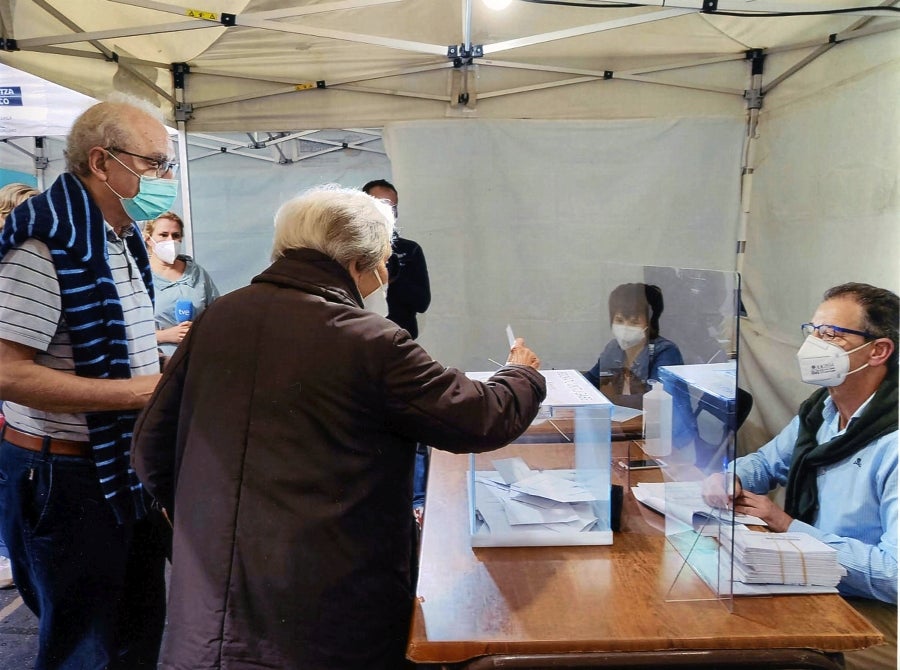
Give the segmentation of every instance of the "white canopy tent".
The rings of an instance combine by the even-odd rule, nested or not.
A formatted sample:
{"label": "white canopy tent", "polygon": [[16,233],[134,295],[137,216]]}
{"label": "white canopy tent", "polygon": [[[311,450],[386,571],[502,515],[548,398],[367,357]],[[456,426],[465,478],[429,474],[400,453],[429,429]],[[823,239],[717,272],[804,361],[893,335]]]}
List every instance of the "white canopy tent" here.
{"label": "white canopy tent", "polygon": [[[385,143],[401,198],[400,224],[426,251],[433,280],[433,306],[421,341],[440,360],[465,367],[484,365],[487,356],[502,356],[502,332],[492,342],[490,315],[524,324],[519,329],[554,367],[588,367],[607,338],[604,291],[589,271],[604,261],[741,271],[747,315],[741,323],[741,385],[753,390],[757,405],[747,432],[754,444],[781,426],[808,392],[792,372],[800,329],[827,286],[858,279],[898,290],[898,39],[899,15],[893,1],[871,6],[855,0],[676,0],[617,5],[599,0],[514,2],[505,12],[492,12],[478,0],[217,1],[200,10],[152,0],[15,0],[0,7],[1,61],[96,97],[122,89],[154,100],[182,131],[208,132],[385,127]],[[262,241],[278,202],[324,176],[322,171],[253,170],[250,159],[227,156],[205,159],[193,174],[193,205],[204,266],[240,245],[248,265],[220,269],[230,289],[262,268]],[[200,177],[217,165],[216,177]],[[259,243],[245,244],[251,230]]]}
{"label": "white canopy tent", "polygon": [[46,186],[44,177],[52,156],[59,154],[44,139],[67,134],[73,119],[85,109],[96,102],[93,98],[0,63],[0,144],[0,184],[15,181],[24,181],[42,188]]}

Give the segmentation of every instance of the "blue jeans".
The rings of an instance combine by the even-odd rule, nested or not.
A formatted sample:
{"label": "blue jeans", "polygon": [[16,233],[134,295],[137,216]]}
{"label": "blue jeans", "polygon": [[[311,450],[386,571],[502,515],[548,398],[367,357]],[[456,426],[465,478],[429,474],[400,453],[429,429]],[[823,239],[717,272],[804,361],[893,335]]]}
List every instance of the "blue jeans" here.
{"label": "blue jeans", "polygon": [[39,619],[39,650],[34,670],[127,670],[156,667],[165,618],[164,546],[160,529],[146,519],[127,525],[119,525],[102,495],[92,459],[25,450],[2,440],[0,444],[0,506],[4,511],[0,523],[10,554],[14,578],[23,600]]}
{"label": "blue jeans", "polygon": [[416,448],[413,488],[413,507],[419,507],[423,506],[425,502],[429,456],[427,444],[417,443]]}

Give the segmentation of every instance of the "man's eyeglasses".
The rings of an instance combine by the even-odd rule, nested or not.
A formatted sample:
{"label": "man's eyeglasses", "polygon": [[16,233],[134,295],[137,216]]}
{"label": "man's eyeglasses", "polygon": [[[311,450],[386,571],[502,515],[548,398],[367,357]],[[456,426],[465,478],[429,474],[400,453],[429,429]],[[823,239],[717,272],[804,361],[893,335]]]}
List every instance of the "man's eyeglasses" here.
{"label": "man's eyeglasses", "polygon": [[800,326],[804,336],[809,336],[817,333],[820,338],[825,341],[831,341],[838,337],[842,337],[843,334],[852,334],[861,336],[867,339],[876,339],[876,336],[866,331],[860,331],[836,326],[828,324],[821,324],[805,323]]}
{"label": "man's eyeglasses", "polygon": [[173,159],[165,157],[154,157],[146,156],[130,152],[117,147],[107,147],[105,151],[123,154],[144,160],[154,170],[157,178],[162,178],[170,171],[174,177],[177,173],[179,166],[178,162]]}

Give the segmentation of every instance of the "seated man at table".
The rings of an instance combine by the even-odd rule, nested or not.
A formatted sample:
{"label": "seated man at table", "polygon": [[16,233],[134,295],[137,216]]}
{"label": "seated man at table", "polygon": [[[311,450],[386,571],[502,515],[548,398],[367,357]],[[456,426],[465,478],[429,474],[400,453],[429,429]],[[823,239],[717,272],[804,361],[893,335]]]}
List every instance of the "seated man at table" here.
{"label": "seated man at table", "polygon": [[[708,502],[719,506],[733,504],[735,511],[763,518],[773,532],[806,532],[838,550],[838,560],[848,571],[837,588],[842,595],[886,603],[894,607],[881,609],[893,631],[884,631],[896,646],[896,607],[898,592],[898,479],[898,296],[891,291],[860,283],[848,283],[827,290],[811,321],[802,327],[807,337],[797,354],[802,381],[822,387],[801,404],[798,414],[782,432],[756,452],[737,459],[733,465],[736,474],[733,495],[727,494],[723,474],[714,475],[706,480],[703,492]],[[766,494],[778,485],[786,485],[785,509],[781,509]],[[877,605],[865,602],[861,608],[870,618]],[[896,668],[896,649],[892,662]]]}

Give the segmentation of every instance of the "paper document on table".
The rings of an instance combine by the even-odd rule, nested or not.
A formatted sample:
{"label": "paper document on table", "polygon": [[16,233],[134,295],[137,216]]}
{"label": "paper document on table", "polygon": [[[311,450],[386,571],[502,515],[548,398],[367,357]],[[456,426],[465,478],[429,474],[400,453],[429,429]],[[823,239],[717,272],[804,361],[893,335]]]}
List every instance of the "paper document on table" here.
{"label": "paper document on table", "polygon": [[808,585],[766,584],[749,584],[741,582],[735,579],[732,586],[734,596],[761,596],[782,595],[805,594],[837,594],[839,590],[835,587]]}
{"label": "paper document on table", "polygon": [[[837,550],[814,537],[805,533],[794,532],[776,533],[765,533],[753,532],[743,527],[736,527],[733,534],[733,548],[735,579],[745,583],[756,583],[823,586],[835,587],[846,574],[846,569],[838,562]],[[730,529],[726,529],[725,538],[732,537]]]}
{"label": "paper document on table", "polygon": [[[541,404],[541,408],[558,407],[565,407],[569,408],[585,406],[601,405],[611,407],[610,401],[598,390],[577,370],[539,370],[545,379],[547,392],[545,399]],[[485,382],[494,375],[495,371],[466,371],[466,376],[470,379]]]}
{"label": "paper document on table", "polygon": [[[667,514],[667,502],[672,506],[671,514],[676,518],[692,526],[704,525],[711,520],[715,526],[715,518],[730,523],[732,511],[711,507],[702,500],[702,482],[640,483],[632,488],[632,492],[637,500],[663,514]],[[734,513],[735,524],[757,525],[766,526],[766,522],[756,516]]]}
{"label": "paper document on table", "polygon": [[591,405],[610,405],[609,401],[578,371],[574,370],[540,370],[546,381],[547,394],[542,406],[560,406],[571,407]]}

